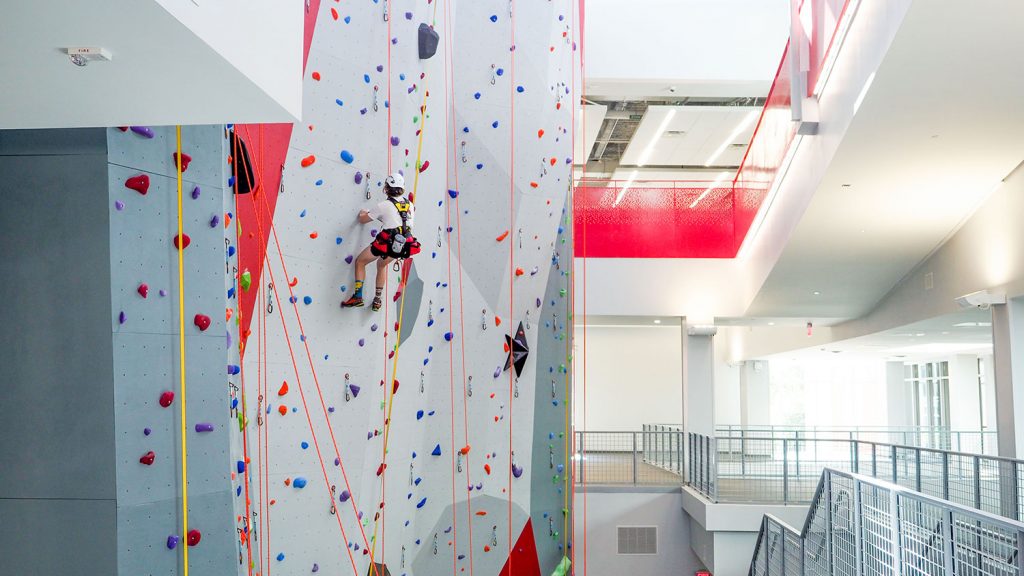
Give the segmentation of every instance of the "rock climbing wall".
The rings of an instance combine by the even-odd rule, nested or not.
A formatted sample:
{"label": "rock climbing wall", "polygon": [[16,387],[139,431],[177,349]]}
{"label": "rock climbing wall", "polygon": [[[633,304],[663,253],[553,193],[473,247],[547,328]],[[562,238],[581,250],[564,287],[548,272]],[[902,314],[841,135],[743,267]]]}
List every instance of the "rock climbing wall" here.
{"label": "rock climbing wall", "polygon": [[[175,130],[171,127],[107,129],[110,242],[110,298],[112,313],[114,384],[113,389],[117,502],[117,562],[119,574],[178,574],[183,571],[183,550],[190,535],[183,534],[181,462],[181,393],[179,363],[178,216]],[[186,425],[189,531],[197,544],[189,547],[189,566],[195,573],[226,574],[235,565],[236,537],[232,520],[230,418],[224,372],[228,349],[224,311],[225,246],[223,224],[227,168],[226,140],[222,126],[194,126],[182,128],[183,175],[184,281],[186,378]]]}
{"label": "rock climbing wall", "polygon": [[[282,155],[269,127],[237,127],[251,151],[259,189],[238,198],[240,222],[236,287],[228,288],[245,356],[232,382],[247,424],[233,439],[236,529],[250,536],[238,556],[238,573],[384,574],[439,574],[444,573],[549,574],[571,546],[565,460],[570,307],[567,301],[569,249],[565,211],[571,164],[573,38],[570,1],[516,2],[513,15],[508,0],[457,2],[418,0],[366,0],[350,3],[314,2],[315,21],[305,74],[303,123],[295,125]],[[353,260],[373,237],[375,226],[357,224],[356,213],[383,200],[382,180],[389,171],[402,171],[416,203],[415,233],[424,249],[401,273],[388,269],[383,310],[371,312],[374,269],[368,270],[366,308],[341,309],[338,304],[353,293]],[[440,40],[435,56],[421,61],[417,54],[422,24],[432,25]],[[505,371],[509,349],[524,362]]]}

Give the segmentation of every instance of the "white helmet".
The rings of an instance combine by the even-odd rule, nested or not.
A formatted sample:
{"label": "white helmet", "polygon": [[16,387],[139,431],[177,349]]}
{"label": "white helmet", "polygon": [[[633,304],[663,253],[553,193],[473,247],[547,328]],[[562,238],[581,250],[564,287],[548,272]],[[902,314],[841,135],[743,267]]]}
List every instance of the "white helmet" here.
{"label": "white helmet", "polygon": [[386,186],[395,189],[404,189],[405,183],[403,175],[397,172],[396,172],[388,176],[387,176],[384,182]]}

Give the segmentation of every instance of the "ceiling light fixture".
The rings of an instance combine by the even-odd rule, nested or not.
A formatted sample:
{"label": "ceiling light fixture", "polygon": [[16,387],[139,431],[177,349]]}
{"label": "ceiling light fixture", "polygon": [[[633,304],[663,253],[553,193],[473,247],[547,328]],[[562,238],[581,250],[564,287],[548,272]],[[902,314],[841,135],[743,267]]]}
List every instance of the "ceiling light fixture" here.
{"label": "ceiling light fixture", "polygon": [[660,324],[661,322],[661,320],[660,319],[656,319],[652,322],[654,322],[654,324]]}
{"label": "ceiling light fixture", "polygon": [[873,82],[877,73],[874,72],[873,71],[866,81],[863,87],[857,97],[854,103],[853,108],[854,114],[856,114]]}
{"label": "ceiling light fixture", "polygon": [[715,180],[688,206],[691,210],[708,195],[712,190],[720,185],[730,174],[729,172],[721,172]]}
{"label": "ceiling light fixture", "polygon": [[705,164],[705,166],[710,166],[714,164],[725,150],[753,123],[759,114],[759,110],[752,110],[743,118],[733,131],[710,157]]}
{"label": "ceiling light fixture", "polygon": [[634,170],[625,184],[619,191],[616,196],[613,202],[612,207],[616,207],[621,201],[624,197],[626,193],[630,188],[638,175],[638,171]]}
{"label": "ceiling light fixture", "polygon": [[667,113],[650,141],[641,154],[638,160],[637,165],[642,167],[648,162],[656,144],[661,139],[669,124],[676,114],[676,109],[671,109]]}

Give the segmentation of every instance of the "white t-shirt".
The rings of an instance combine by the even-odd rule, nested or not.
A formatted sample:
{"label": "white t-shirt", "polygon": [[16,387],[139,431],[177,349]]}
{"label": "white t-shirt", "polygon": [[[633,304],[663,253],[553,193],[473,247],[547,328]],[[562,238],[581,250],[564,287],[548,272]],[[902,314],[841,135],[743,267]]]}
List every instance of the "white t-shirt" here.
{"label": "white t-shirt", "polygon": [[[396,206],[388,199],[379,203],[368,211],[369,216],[382,222],[382,229],[392,229],[402,226],[402,218]],[[406,224],[411,228],[413,226],[414,212],[414,206],[410,201]],[[408,202],[404,197],[400,197],[395,200],[400,202]]]}

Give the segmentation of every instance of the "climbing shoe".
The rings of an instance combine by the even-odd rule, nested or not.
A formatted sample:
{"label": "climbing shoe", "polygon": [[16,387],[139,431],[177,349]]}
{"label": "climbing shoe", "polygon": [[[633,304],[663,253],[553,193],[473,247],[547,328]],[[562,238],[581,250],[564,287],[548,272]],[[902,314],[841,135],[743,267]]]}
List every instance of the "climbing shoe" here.
{"label": "climbing shoe", "polygon": [[346,308],[356,307],[360,307],[364,306],[364,302],[362,298],[357,296],[353,296],[346,300],[341,303],[341,307]]}
{"label": "climbing shoe", "polygon": [[378,296],[373,299],[371,307],[373,311],[379,311],[382,306],[382,301],[380,297]]}

